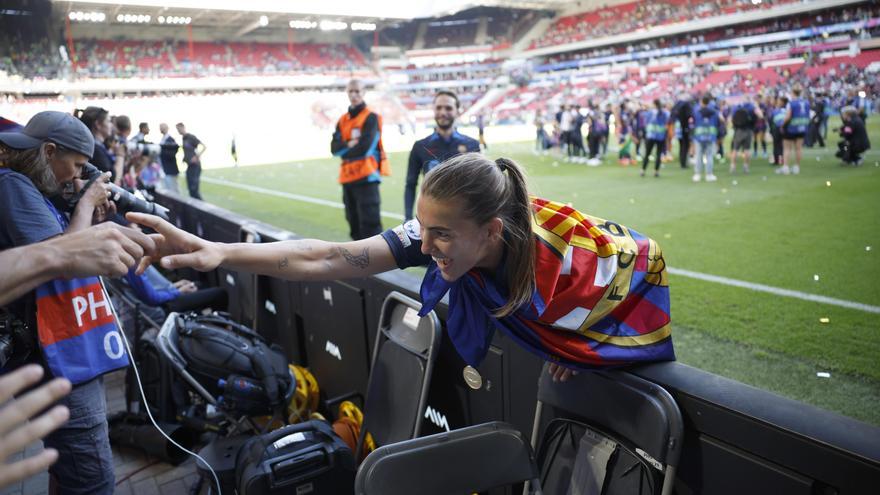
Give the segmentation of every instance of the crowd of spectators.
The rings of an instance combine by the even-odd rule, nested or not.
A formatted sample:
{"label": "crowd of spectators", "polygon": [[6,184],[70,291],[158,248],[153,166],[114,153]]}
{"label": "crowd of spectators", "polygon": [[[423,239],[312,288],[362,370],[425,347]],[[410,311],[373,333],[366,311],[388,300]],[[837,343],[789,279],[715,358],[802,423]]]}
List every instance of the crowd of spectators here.
{"label": "crowd of spectators", "polygon": [[369,67],[363,55],[350,45],[321,43],[301,43],[295,45],[293,51],[288,51],[288,45],[276,43],[224,43],[194,42],[191,51],[188,43],[173,41],[137,41],[75,40],[73,61],[62,60],[58,49],[53,49],[47,38],[28,43],[11,33],[0,50],[0,70],[28,79],[42,78],[52,79],[65,78],[71,71],[81,78],[133,77],[177,77],[184,76],[281,74],[363,70]]}
{"label": "crowd of spectators", "polygon": [[571,43],[579,41],[647,29],[656,26],[753,10],[771,8],[780,4],[791,3],[797,0],[766,0],[757,4],[749,0],[665,0],[653,2],[641,1],[627,3],[611,7],[606,7],[560,18],[539,38],[533,41],[529,48],[534,48]]}

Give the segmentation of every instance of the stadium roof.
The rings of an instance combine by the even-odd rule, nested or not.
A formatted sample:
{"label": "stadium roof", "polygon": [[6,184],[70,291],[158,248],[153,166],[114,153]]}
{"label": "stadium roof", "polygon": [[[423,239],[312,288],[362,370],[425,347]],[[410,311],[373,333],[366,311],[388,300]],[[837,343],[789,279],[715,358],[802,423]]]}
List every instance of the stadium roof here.
{"label": "stadium roof", "polygon": [[470,8],[480,6],[490,6],[527,9],[537,9],[560,10],[571,5],[569,0],[396,0],[389,1],[339,0],[209,0],[93,0],[75,1],[69,0],[52,0],[72,10],[109,10],[108,14],[116,14],[122,10],[140,9],[155,15],[172,9],[197,11],[208,17],[215,17],[223,12],[272,14],[312,16],[324,16],[344,18],[358,17],[374,19],[408,19],[432,17],[452,14]]}

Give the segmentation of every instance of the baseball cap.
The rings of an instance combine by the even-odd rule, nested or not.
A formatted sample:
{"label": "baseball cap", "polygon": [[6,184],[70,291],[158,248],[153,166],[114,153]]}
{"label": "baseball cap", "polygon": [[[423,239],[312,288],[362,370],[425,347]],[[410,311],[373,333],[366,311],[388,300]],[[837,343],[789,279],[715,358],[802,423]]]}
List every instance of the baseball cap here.
{"label": "baseball cap", "polygon": [[57,111],[43,111],[33,116],[24,128],[18,131],[6,132],[0,132],[0,142],[13,149],[21,150],[34,148],[39,146],[46,141],[52,142],[64,148],[84,155],[91,159],[94,151],[94,138],[88,127],[72,115]]}

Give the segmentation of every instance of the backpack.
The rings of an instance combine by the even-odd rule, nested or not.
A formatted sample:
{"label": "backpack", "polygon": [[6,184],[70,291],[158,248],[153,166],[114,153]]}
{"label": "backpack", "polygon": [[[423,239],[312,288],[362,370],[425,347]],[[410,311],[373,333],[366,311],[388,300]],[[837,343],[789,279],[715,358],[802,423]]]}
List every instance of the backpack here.
{"label": "backpack", "polygon": [[740,106],[734,113],[732,119],[734,127],[738,129],[751,129],[754,127],[756,119],[754,112],[748,109],[744,106]]}

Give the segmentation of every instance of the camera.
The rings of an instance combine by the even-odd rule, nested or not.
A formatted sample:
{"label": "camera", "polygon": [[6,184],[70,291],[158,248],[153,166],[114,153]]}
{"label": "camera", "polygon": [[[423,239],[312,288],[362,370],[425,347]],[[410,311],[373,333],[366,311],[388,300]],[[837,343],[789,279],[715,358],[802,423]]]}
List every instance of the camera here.
{"label": "camera", "polygon": [[[109,184],[111,192],[110,198],[116,205],[117,211],[122,214],[129,212],[143,213],[158,216],[168,221],[168,210],[162,206],[152,201],[152,197],[141,191],[137,191],[133,193],[113,184]],[[90,180],[95,179],[101,175],[101,171],[88,162],[83,168],[82,175],[83,180]],[[74,200],[68,202],[71,209],[75,206],[80,196],[76,195]]]}
{"label": "camera", "polygon": [[138,154],[141,156],[146,156],[153,160],[157,160],[161,151],[161,147],[159,144],[142,142],[125,141],[128,155]]}
{"label": "camera", "polygon": [[34,335],[30,331],[26,324],[4,309],[0,307],[0,369],[10,368],[22,364],[36,348],[36,343]]}

